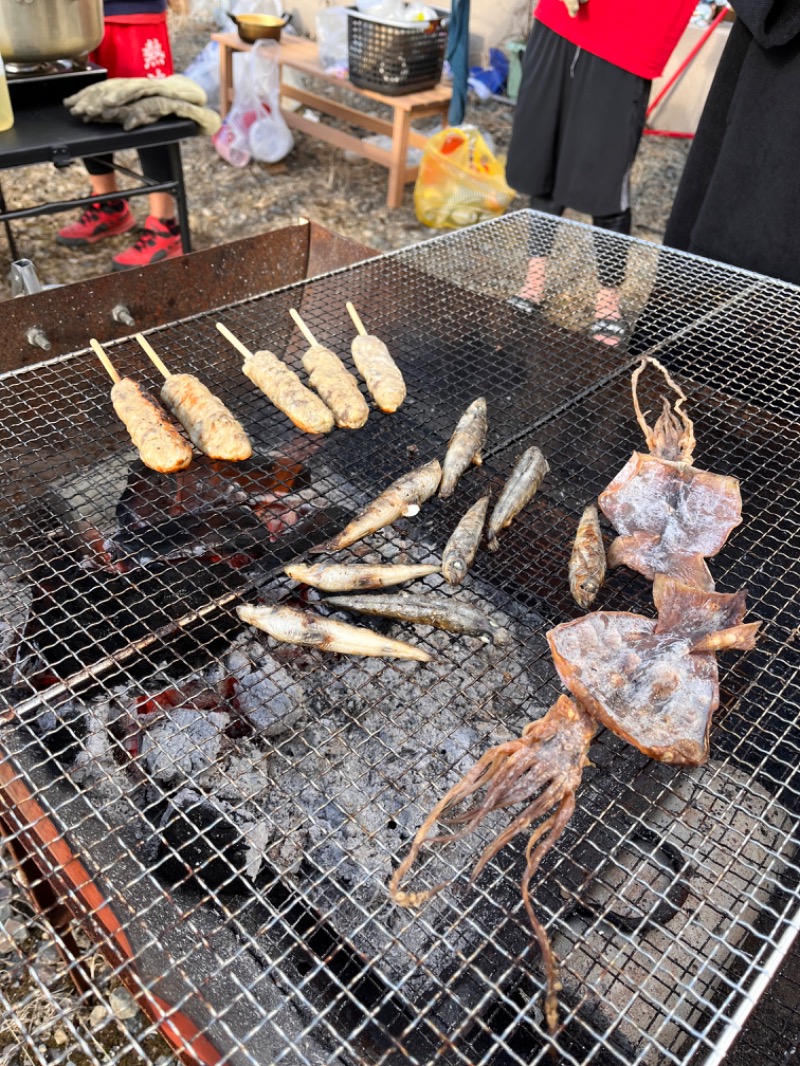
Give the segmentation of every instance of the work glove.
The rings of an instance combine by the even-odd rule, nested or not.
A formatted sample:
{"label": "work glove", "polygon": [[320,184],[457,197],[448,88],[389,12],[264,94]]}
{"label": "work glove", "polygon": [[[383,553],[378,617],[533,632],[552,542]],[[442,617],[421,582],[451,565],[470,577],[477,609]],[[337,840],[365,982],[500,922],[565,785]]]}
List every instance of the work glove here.
{"label": "work glove", "polygon": [[200,106],[204,105],[207,99],[205,91],[197,83],[183,75],[172,75],[165,78],[114,78],[92,84],[64,100],[71,113],[88,121],[99,118],[104,108],[125,105],[137,100],[152,96],[166,97]]}
{"label": "work glove", "polygon": [[210,136],[217,132],[221,125],[220,116],[213,110],[179,99],[156,96],[149,96],[122,105],[105,107],[96,118],[97,121],[121,124],[126,131],[153,123],[166,116],[176,116],[190,119],[198,124],[202,132]]}
{"label": "work glove", "polygon": [[588,2],[588,0],[563,0],[570,16],[574,18],[577,16],[579,10],[580,4],[584,4]]}

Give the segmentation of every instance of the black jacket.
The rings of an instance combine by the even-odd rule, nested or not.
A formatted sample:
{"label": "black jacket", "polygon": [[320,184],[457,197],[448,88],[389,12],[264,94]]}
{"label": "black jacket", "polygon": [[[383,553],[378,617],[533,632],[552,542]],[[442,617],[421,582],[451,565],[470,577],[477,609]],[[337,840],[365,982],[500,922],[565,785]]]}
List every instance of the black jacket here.
{"label": "black jacket", "polygon": [[732,0],[737,16],[722,56],[686,164],[663,240],[666,245],[800,284],[800,0]]}

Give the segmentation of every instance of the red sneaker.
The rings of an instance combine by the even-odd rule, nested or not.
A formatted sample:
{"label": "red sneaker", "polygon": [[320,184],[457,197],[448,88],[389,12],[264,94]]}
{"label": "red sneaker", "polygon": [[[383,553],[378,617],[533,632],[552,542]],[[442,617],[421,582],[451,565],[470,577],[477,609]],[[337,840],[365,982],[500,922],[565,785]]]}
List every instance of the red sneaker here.
{"label": "red sneaker", "polygon": [[151,215],[146,220],[145,225],[138,239],[133,246],[113,258],[113,270],[120,270],[147,265],[166,259],[182,256],[183,252],[181,237],[176,225],[165,223]]}
{"label": "red sneaker", "polygon": [[69,247],[78,247],[90,245],[98,241],[130,231],[137,223],[126,200],[92,203],[86,208],[78,220],[60,230],[56,238],[56,243]]}

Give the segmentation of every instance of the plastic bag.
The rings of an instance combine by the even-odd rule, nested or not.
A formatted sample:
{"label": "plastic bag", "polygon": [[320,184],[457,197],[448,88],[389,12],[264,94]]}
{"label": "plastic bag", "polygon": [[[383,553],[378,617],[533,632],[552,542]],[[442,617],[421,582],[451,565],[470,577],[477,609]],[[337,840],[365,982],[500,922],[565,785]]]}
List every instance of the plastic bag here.
{"label": "plastic bag", "polygon": [[347,9],[342,6],[329,6],[317,11],[315,19],[316,36],[318,45],[318,61],[326,72],[339,71],[345,74],[349,64],[348,44]]}
{"label": "plastic bag", "polygon": [[218,109],[220,96],[219,53],[219,43],[211,40],[189,64],[184,71],[183,74],[202,87],[206,94],[208,107]]}
{"label": "plastic bag", "polygon": [[253,158],[266,163],[275,163],[283,159],[294,147],[294,138],[281,112],[280,105],[280,78],[278,60],[279,46],[277,42],[270,40],[260,40],[251,48],[251,61],[253,86],[260,105],[257,117],[249,128],[249,145]]}
{"label": "plastic bag", "polygon": [[418,220],[425,225],[436,228],[455,229],[504,214],[516,194],[505,182],[505,166],[496,158],[477,127],[459,127],[447,127],[430,138],[425,147],[414,190],[414,204]]}
{"label": "plastic bag", "polygon": [[215,148],[222,158],[234,166],[243,167],[253,158],[266,163],[276,163],[285,157],[294,146],[294,139],[281,113],[279,97],[280,83],[277,57],[278,42],[260,39],[253,45],[248,58],[246,72],[236,85],[234,102],[220,129],[212,138]]}

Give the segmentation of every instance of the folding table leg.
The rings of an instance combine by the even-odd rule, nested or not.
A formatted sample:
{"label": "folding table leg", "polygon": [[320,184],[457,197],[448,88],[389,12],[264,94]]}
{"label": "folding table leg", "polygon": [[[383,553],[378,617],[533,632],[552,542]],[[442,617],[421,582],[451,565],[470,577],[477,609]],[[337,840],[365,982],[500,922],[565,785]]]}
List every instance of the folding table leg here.
{"label": "folding table leg", "polygon": [[188,209],[187,205],[181,155],[180,144],[176,141],[167,145],[169,153],[171,175],[176,184],[175,193],[182,244],[184,253],[191,252],[191,240],[188,219]]}
{"label": "folding table leg", "polygon": [[[3,219],[4,226],[11,257],[11,262],[14,262],[20,258],[9,220]],[[6,214],[7,208],[2,188],[0,184],[0,214]]]}

